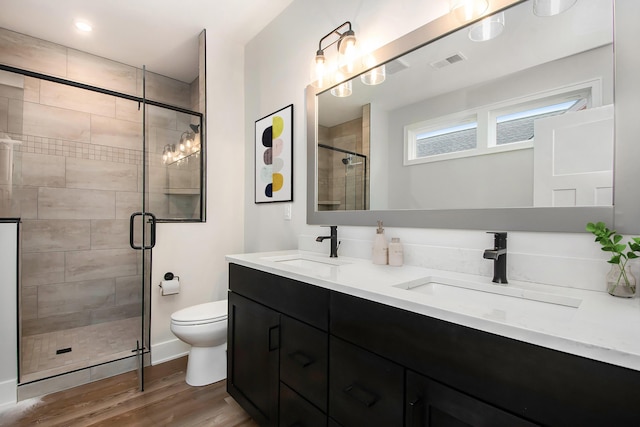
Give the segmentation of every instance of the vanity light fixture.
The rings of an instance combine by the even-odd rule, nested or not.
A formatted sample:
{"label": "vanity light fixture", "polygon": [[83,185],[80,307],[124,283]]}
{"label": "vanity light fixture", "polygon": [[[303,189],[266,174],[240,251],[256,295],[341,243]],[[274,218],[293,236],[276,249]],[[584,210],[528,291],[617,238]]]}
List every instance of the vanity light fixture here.
{"label": "vanity light fixture", "polygon": [[[335,44],[338,52],[338,68],[344,68],[350,73],[353,69],[353,64],[356,54],[356,37],[350,22],[347,21],[336,28],[320,39],[314,62],[314,68],[312,72],[312,85],[318,88],[322,88],[331,82],[327,72],[328,71],[327,62],[325,55],[325,50]],[[334,40],[324,46],[323,45],[332,35]],[[335,75],[334,81],[339,81]]]}
{"label": "vanity light fixture", "polygon": [[489,5],[488,0],[450,0],[450,13],[453,13],[459,21],[466,22],[479,17],[486,11]]}
{"label": "vanity light fixture", "polygon": [[575,4],[577,0],[533,0],[533,11],[536,16],[544,17],[553,16],[561,13],[569,9]]}
{"label": "vanity light fixture", "polygon": [[504,29],[505,25],[505,19],[504,12],[502,12],[483,19],[469,28],[468,35],[471,41],[481,42],[493,39],[500,35]]}

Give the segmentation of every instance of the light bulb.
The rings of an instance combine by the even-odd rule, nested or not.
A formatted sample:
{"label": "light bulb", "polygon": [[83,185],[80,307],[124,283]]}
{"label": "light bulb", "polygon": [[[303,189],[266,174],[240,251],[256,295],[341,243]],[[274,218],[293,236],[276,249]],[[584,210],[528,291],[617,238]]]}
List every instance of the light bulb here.
{"label": "light bulb", "polygon": [[312,86],[319,88],[323,88],[325,84],[326,64],[326,60],[324,56],[323,51],[318,50],[312,66],[311,78]]}

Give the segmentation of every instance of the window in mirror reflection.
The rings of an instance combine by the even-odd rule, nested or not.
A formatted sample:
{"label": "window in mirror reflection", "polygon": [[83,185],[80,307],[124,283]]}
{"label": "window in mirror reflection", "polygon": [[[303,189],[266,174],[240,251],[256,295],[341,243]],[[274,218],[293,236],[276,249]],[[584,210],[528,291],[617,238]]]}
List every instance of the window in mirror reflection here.
{"label": "window in mirror reflection", "polygon": [[483,155],[498,152],[533,148],[536,123],[550,117],[557,116],[583,110],[592,107],[592,91],[599,91],[597,80],[586,84],[575,85],[552,91],[480,107],[471,111],[435,118],[405,126],[405,154],[404,165],[412,165],[450,159]]}

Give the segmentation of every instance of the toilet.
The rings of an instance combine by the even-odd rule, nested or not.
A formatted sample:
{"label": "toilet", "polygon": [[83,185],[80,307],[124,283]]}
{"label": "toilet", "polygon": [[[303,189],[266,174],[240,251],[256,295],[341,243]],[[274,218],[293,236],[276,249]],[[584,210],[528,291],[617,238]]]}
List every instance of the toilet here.
{"label": "toilet", "polygon": [[226,356],[227,323],[228,309],[227,300],[221,300],[188,307],[175,312],[171,316],[171,323],[170,328],[174,335],[182,341],[191,345],[188,360],[186,379],[187,384],[194,386],[204,386],[226,378],[227,361]]}

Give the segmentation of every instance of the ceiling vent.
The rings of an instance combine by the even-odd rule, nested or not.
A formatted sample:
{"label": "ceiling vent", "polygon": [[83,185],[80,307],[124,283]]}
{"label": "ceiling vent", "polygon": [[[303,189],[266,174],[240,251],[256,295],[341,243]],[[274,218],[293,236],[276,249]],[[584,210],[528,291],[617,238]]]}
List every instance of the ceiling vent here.
{"label": "ceiling vent", "polygon": [[466,57],[461,53],[459,52],[440,60],[433,62],[430,64],[433,68],[438,69],[440,69],[453,64],[466,60]]}
{"label": "ceiling vent", "polygon": [[410,67],[409,63],[404,60],[400,58],[391,61],[385,64],[386,73],[387,75],[391,75],[401,71]]}

